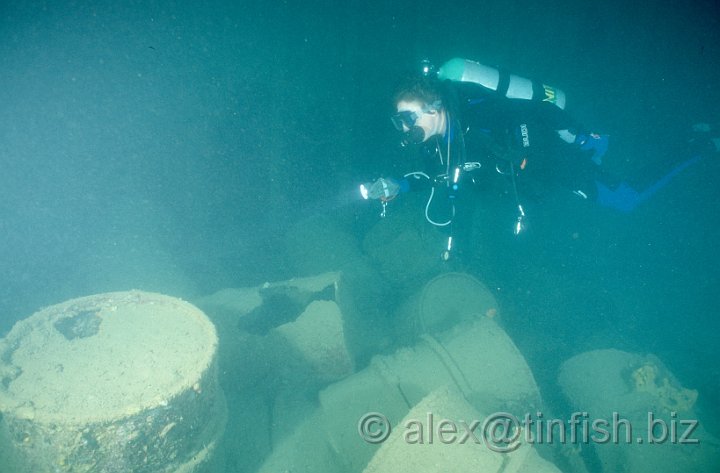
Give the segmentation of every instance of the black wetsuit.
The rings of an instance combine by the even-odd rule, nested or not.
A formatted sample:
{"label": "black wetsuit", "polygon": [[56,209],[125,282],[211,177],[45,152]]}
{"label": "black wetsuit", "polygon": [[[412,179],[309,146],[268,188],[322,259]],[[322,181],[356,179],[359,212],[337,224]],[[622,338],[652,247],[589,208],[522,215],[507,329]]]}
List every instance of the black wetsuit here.
{"label": "black wetsuit", "polygon": [[471,225],[472,214],[478,199],[477,188],[504,188],[515,206],[515,195],[521,201],[539,193],[545,186],[558,186],[571,191],[580,191],[592,199],[595,193],[594,181],[602,178],[600,168],[576,146],[568,145],[558,137],[556,130],[569,130],[574,134],[583,129],[566,112],[549,102],[509,99],[474,83],[445,81],[443,85],[442,102],[447,115],[447,131],[445,136],[431,138],[416,149],[420,170],[429,175],[430,179],[407,177],[411,189],[424,189],[432,185],[436,191],[429,213],[435,221],[446,221],[454,212],[453,233],[461,240],[465,239],[457,232],[465,232]]}

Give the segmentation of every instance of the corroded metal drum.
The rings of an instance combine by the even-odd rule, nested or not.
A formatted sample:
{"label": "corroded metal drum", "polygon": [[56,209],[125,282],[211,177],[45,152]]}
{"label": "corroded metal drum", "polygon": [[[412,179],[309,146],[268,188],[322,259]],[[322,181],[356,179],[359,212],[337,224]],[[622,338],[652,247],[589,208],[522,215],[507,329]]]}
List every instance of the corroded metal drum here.
{"label": "corroded metal drum", "polygon": [[214,326],[199,309],[182,300],[154,293],[132,291],[102,294],[72,300],[44,309],[17,323],[0,344],[0,454],[10,471],[42,473],[47,472],[190,472],[207,460],[224,429],[226,414],[225,400],[217,379],[217,334]]}
{"label": "corroded metal drum", "polygon": [[397,336],[402,340],[415,340],[422,334],[436,334],[462,323],[474,320],[480,317],[494,318],[498,312],[498,304],[490,290],[482,283],[468,274],[455,272],[450,272],[438,275],[428,282],[418,294],[409,298],[400,310],[397,319]]}

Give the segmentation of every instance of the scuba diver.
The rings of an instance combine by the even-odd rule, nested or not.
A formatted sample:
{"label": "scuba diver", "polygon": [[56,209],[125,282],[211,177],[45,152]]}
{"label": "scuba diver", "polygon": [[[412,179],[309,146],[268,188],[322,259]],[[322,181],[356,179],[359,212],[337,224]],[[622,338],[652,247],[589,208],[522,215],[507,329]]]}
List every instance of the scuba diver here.
{"label": "scuba diver", "polygon": [[694,162],[692,158],[678,166],[641,193],[604,171],[601,162],[608,149],[608,136],[592,132],[573,120],[565,110],[565,95],[561,90],[461,58],[454,58],[442,65],[437,71],[425,60],[421,74],[412,75],[402,82],[394,97],[396,112],[390,119],[402,137],[401,145],[415,153],[423,169],[407,173],[401,178],[381,178],[360,187],[364,199],[379,199],[383,206],[382,217],[388,202],[401,193],[411,190],[429,189],[429,198],[425,207],[425,216],[428,222],[445,230],[448,240],[441,257],[446,260],[459,248],[467,247],[477,198],[474,194],[479,181],[486,187],[491,173],[504,176],[516,209],[513,229],[516,236],[525,229],[525,211],[518,188],[531,187],[533,181],[552,181],[584,200],[594,201],[622,212],[630,212],[685,168]]}

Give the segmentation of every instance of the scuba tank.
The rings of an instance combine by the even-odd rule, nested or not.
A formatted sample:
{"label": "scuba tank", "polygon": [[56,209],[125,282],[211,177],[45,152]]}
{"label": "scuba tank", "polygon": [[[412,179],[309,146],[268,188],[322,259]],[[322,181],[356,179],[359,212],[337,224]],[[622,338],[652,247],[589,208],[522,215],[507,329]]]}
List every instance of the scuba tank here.
{"label": "scuba tank", "polygon": [[549,102],[564,110],[566,102],[565,93],[559,89],[487,66],[474,61],[461,58],[454,58],[441,65],[436,76],[441,80],[447,80],[476,83],[501,95],[511,99],[533,100]]}

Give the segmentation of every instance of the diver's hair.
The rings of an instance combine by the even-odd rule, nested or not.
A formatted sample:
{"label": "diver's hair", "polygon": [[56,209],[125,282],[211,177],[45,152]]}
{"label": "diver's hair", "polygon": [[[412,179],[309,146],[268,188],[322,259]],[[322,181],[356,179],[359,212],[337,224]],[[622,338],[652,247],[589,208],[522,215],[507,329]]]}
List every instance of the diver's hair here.
{"label": "diver's hair", "polygon": [[422,76],[416,74],[403,79],[398,86],[394,95],[394,103],[396,104],[401,101],[413,101],[417,100],[425,104],[432,105],[438,103],[442,103],[443,99],[442,95],[441,84],[437,78]]}

